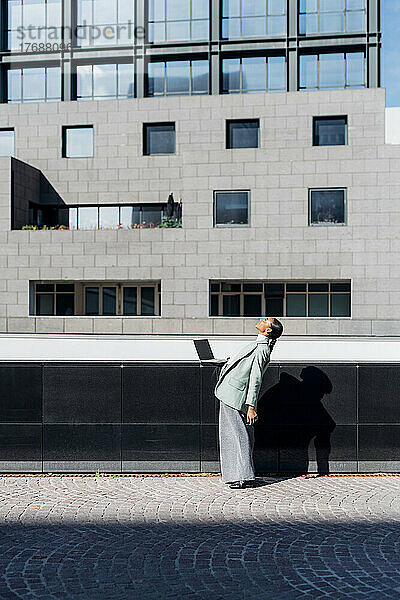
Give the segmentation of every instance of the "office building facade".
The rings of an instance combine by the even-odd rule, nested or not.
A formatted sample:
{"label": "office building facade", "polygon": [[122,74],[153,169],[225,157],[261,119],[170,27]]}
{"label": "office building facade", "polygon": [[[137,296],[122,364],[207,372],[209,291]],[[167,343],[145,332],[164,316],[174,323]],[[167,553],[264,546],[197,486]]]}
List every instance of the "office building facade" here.
{"label": "office building facade", "polygon": [[399,207],[396,201],[400,148],[385,139],[385,92],[380,87],[380,9],[378,0],[210,0],[63,0],[28,2],[11,0],[2,3],[0,85],[0,241],[1,248],[0,331],[9,333],[220,334],[254,334],[254,321],[265,314],[281,317],[288,335],[400,335]]}

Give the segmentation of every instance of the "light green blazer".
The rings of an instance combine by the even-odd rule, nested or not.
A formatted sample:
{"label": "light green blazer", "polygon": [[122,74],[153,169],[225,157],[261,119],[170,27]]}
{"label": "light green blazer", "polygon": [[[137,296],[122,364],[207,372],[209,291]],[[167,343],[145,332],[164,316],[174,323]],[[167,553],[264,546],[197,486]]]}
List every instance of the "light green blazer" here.
{"label": "light green blazer", "polygon": [[262,380],[270,359],[270,351],[268,343],[263,341],[255,341],[246,345],[232,358],[224,365],[220,373],[219,378],[214,389],[214,394],[219,400],[232,407],[243,412],[247,412],[246,404],[253,406],[256,411],[257,407],[257,402]]}

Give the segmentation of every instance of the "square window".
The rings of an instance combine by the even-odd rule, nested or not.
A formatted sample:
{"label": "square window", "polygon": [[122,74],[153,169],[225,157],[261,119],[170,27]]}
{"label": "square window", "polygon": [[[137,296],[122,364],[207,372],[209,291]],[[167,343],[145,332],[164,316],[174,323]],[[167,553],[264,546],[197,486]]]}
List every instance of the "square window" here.
{"label": "square window", "polygon": [[215,192],[214,197],[214,226],[245,225],[249,224],[249,191],[228,191],[226,192]]}
{"label": "square window", "polygon": [[68,158],[78,158],[93,157],[94,147],[94,134],[92,126],[76,126],[72,127],[63,127],[63,141],[62,156]]}
{"label": "square window", "polygon": [[14,129],[0,129],[0,156],[14,156]]}
{"label": "square window", "polygon": [[152,124],[144,124],[144,135],[143,139],[144,145],[143,151],[144,155],[167,154],[174,154],[176,145],[175,140],[175,123],[156,123]]}
{"label": "square window", "polygon": [[341,117],[314,117],[313,124],[313,146],[347,145],[347,116]]}
{"label": "square window", "polygon": [[329,189],[325,190],[310,190],[309,205],[309,225],[326,225],[330,224],[342,225],[346,223],[346,205],[345,207],[346,191],[343,189]]}
{"label": "square window", "polygon": [[253,119],[251,120],[227,120],[226,141],[226,146],[228,149],[241,148],[259,148],[259,119]]}

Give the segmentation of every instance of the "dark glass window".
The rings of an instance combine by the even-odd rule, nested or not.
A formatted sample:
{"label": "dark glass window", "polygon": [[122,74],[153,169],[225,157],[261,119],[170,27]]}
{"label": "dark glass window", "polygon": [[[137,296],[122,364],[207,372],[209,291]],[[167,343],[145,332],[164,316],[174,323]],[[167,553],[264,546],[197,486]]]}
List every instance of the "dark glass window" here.
{"label": "dark glass window", "polygon": [[300,35],[314,34],[318,33],[359,32],[365,31],[366,27],[366,11],[365,0],[299,0],[299,31]]}
{"label": "dark glass window", "polygon": [[103,306],[103,310],[102,315],[117,315],[117,291],[116,287],[103,287],[102,289],[103,299],[102,297]]}
{"label": "dark glass window", "polygon": [[0,129],[0,156],[14,156],[14,130],[9,128],[7,129]]}
{"label": "dark glass window", "polygon": [[10,68],[7,72],[7,99],[8,103],[51,102],[61,100],[61,69],[57,66],[52,67],[38,67]]}
{"label": "dark glass window", "polygon": [[35,302],[34,306],[30,308],[33,314],[45,316],[69,316],[76,315],[99,316],[111,316],[124,315],[128,316],[155,315],[160,313],[161,299],[161,288],[159,283],[149,282],[145,284],[139,283],[125,284],[115,283],[107,284],[101,283],[85,284],[85,282],[65,283],[40,283],[32,282]]}
{"label": "dark glass window", "polygon": [[120,63],[116,64],[107,64],[77,65],[76,69],[77,91],[77,100],[102,100],[120,98],[129,98],[134,97],[134,67],[132,63]]}
{"label": "dark glass window", "polygon": [[151,43],[170,41],[193,40],[205,40],[209,38],[209,0],[148,0],[148,41]]}
{"label": "dark glass window", "polygon": [[350,282],[290,282],[284,283],[228,282],[210,283],[210,316],[255,317],[269,316],[302,318],[313,317],[350,317],[351,311],[351,293]]}
{"label": "dark glass window", "polygon": [[144,124],[144,155],[165,154],[175,154],[175,123],[155,123],[153,124]]}
{"label": "dark glass window", "polygon": [[214,192],[214,226],[235,225],[249,225],[249,191],[231,191],[221,192]]}
{"label": "dark glass window", "polygon": [[63,157],[69,158],[92,157],[93,155],[94,145],[93,126],[74,126],[72,127],[63,127],[63,144],[62,153]]}
{"label": "dark glass window", "polygon": [[141,315],[155,315],[155,292],[154,287],[149,287],[141,286]]}
{"label": "dark glass window", "polygon": [[268,91],[268,92],[279,91],[286,91],[287,86],[286,81],[286,60],[284,56],[253,56],[255,57],[227,58],[222,60],[222,89],[223,93],[246,93]]}
{"label": "dark glass window", "polygon": [[59,44],[61,40],[62,4],[62,0],[6,0],[7,7],[8,35],[8,44],[7,48],[10,50],[21,50],[26,48],[26,43],[41,44]]}
{"label": "dark glass window", "polygon": [[313,122],[313,146],[347,145],[347,116],[341,117],[314,117]]}
{"label": "dark glass window", "polygon": [[99,287],[85,287],[85,314],[89,316],[92,315],[100,315],[100,302]]}
{"label": "dark glass window", "polygon": [[362,88],[366,85],[365,73],[365,54],[362,52],[350,52],[344,53],[339,53],[303,54],[299,58],[300,79],[299,90],[326,89]]}
{"label": "dark glass window", "polygon": [[222,38],[229,39],[243,37],[255,37],[278,36],[285,35],[287,30],[286,7],[286,0],[223,0],[222,5]]}
{"label": "dark glass window", "polygon": [[123,315],[137,315],[137,287],[125,286],[123,288]]}
{"label": "dark glass window", "polygon": [[259,148],[259,119],[253,119],[251,120],[227,120],[227,134],[226,145],[228,149],[237,148]]}
{"label": "dark glass window", "polygon": [[134,0],[77,0],[77,28],[76,33],[77,41],[77,45],[83,47],[97,45],[113,45],[132,43],[134,36]]}
{"label": "dark glass window", "polygon": [[346,196],[346,190],[342,189],[328,189],[324,190],[309,190],[309,224],[311,225],[346,224],[346,208],[345,204]]}
{"label": "dark glass window", "polygon": [[148,83],[147,96],[154,96],[205,94],[209,93],[209,64],[208,60],[181,60],[175,61],[150,62],[148,66]]}
{"label": "dark glass window", "polygon": [[35,290],[35,295],[36,303],[35,314],[43,316],[67,316],[74,315],[74,305],[75,291],[74,284],[53,284],[55,283],[42,284],[36,283]]}

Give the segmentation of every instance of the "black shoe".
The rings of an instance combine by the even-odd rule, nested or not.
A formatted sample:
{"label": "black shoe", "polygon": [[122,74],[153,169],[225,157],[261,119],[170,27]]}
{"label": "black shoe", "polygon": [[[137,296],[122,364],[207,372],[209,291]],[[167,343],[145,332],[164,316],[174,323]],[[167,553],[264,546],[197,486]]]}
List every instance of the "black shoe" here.
{"label": "black shoe", "polygon": [[236,481],[229,484],[229,488],[234,489],[242,489],[246,487],[244,481]]}

